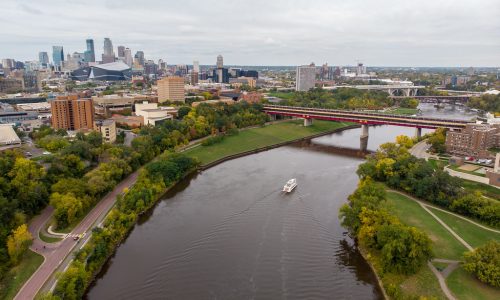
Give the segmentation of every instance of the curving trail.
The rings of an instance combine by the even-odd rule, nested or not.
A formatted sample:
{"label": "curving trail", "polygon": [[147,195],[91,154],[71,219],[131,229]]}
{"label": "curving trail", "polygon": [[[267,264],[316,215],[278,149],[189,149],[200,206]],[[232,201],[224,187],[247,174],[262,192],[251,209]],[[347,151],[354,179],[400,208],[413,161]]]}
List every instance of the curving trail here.
{"label": "curving trail", "polygon": [[[51,276],[59,267],[63,262],[74,250],[75,246],[80,244],[67,237],[83,234],[93,227],[96,222],[104,218],[107,213],[113,206],[118,195],[122,193],[124,188],[129,187],[135,183],[138,175],[138,170],[130,175],[115,187],[113,191],[109,193],[99,202],[96,205],[65,239],[57,243],[46,243],[39,238],[39,232],[50,218],[54,209],[49,207],[43,210],[41,214],[34,218],[29,227],[34,239],[31,249],[44,256],[44,261],[42,264],[25,283],[19,291],[14,299],[22,300],[27,299],[34,299],[37,294]],[[91,236],[87,235],[87,239]]]}

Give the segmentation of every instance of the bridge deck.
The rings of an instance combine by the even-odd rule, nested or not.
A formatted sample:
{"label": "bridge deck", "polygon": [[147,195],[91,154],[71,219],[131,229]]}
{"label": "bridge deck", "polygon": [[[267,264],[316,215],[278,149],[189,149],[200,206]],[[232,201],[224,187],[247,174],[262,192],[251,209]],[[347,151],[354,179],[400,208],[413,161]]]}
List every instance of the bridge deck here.
{"label": "bridge deck", "polygon": [[454,129],[460,129],[465,128],[466,124],[471,122],[462,120],[444,119],[406,116],[389,114],[372,113],[342,110],[315,108],[299,107],[272,105],[264,105],[264,111],[269,114],[294,116],[297,117],[309,119],[319,119],[337,121],[343,121],[354,122],[364,124],[370,124],[391,125],[413,127],[434,129],[440,127],[444,127]]}

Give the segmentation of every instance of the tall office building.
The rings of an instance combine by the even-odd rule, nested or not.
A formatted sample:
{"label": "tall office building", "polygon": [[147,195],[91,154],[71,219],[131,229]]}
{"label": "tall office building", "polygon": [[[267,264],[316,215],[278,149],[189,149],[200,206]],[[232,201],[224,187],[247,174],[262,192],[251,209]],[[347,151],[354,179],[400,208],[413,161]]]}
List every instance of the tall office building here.
{"label": "tall office building", "polygon": [[67,96],[59,96],[55,99],[50,101],[52,117],[52,126],[54,129],[77,130],[91,130],[94,126],[94,108],[92,99],[81,99],[76,95],[71,95]]}
{"label": "tall office building", "polygon": [[39,52],[39,62],[41,66],[46,67],[49,63],[49,57],[47,52]]}
{"label": "tall office building", "polygon": [[53,46],[53,64],[56,68],[60,68],[61,66],[61,64],[64,60],[64,55],[63,46]]}
{"label": "tall office building", "polygon": [[227,68],[220,68],[213,70],[213,72],[212,77],[214,82],[221,83],[229,83],[229,72]]}
{"label": "tall office building", "polygon": [[124,58],[125,56],[125,47],[123,46],[119,46],[117,47],[118,57],[120,58]]}
{"label": "tall office building", "polygon": [[144,56],[144,52],[142,51],[137,51],[134,57],[135,58],[136,58],[139,64],[139,65],[144,66],[145,61]]}
{"label": "tall office building", "polygon": [[199,74],[200,72],[199,61],[193,61],[193,72],[197,73]]}
{"label": "tall office building", "polygon": [[218,55],[217,58],[217,69],[222,69],[223,67],[223,59],[222,55]]}
{"label": "tall office building", "polygon": [[93,39],[87,39],[86,42],[87,49],[86,50],[84,53],[85,58],[85,62],[95,62],[95,52],[94,43]]}
{"label": "tall office building", "polygon": [[113,50],[113,46],[111,41],[109,38],[105,38],[104,41],[104,45],[103,49],[104,51],[102,55],[102,62],[103,64],[107,63],[111,63],[115,61],[115,55]]}
{"label": "tall office building", "polygon": [[124,51],[124,62],[130,67],[132,66],[133,60],[131,53],[131,49],[127,48],[125,48]]}
{"label": "tall office building", "polygon": [[309,66],[298,66],[296,70],[296,91],[307,91],[314,87],[315,85],[316,73],[316,68],[314,64],[310,64]]}
{"label": "tall office building", "polygon": [[178,101],[185,102],[184,89],[184,79],[181,77],[166,77],[157,81],[158,95],[158,102],[161,103],[167,101]]}
{"label": "tall office building", "polygon": [[363,63],[358,63],[356,70],[356,75],[361,75],[366,74],[366,66],[363,65]]}

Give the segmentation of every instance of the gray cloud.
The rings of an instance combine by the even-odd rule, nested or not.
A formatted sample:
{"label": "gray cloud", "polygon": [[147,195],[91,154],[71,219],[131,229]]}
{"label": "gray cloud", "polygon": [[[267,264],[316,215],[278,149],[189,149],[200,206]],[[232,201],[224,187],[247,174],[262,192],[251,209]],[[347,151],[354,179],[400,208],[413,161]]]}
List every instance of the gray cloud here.
{"label": "gray cloud", "polygon": [[176,1],[146,0],[142,1],[130,0],[25,0],[21,1],[3,0],[0,6],[3,12],[0,16],[0,58],[10,57],[22,60],[36,59],[38,51],[51,51],[51,45],[63,45],[66,52],[83,51],[86,38],[94,38],[98,53],[102,51],[103,37],[110,37],[115,47],[123,44],[134,51],[143,50],[150,59],[164,58],[168,63],[189,63],[196,58],[203,64],[213,64],[217,53],[223,54],[226,64],[293,65],[314,62],[319,63],[328,62],[332,65],[354,64],[357,59],[362,59],[367,65],[430,66],[500,66],[500,5],[497,0],[429,0],[411,1],[381,0],[377,1],[361,0],[258,0],[250,1],[232,0]]}

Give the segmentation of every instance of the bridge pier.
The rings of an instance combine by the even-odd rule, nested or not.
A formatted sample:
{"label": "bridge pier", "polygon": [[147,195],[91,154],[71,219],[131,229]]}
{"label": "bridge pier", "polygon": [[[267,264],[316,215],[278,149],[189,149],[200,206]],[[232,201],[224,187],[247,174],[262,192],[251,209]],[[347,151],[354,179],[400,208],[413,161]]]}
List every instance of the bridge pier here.
{"label": "bridge pier", "polygon": [[366,151],[367,149],[369,133],[369,129],[368,125],[364,124],[363,124],[361,128],[362,129],[360,139],[360,150],[362,151]]}
{"label": "bridge pier", "polygon": [[422,128],[416,127],[415,130],[415,136],[418,140],[419,139],[422,137]]}
{"label": "bridge pier", "polygon": [[307,127],[312,125],[313,121],[313,119],[311,118],[304,118],[304,127]]}

